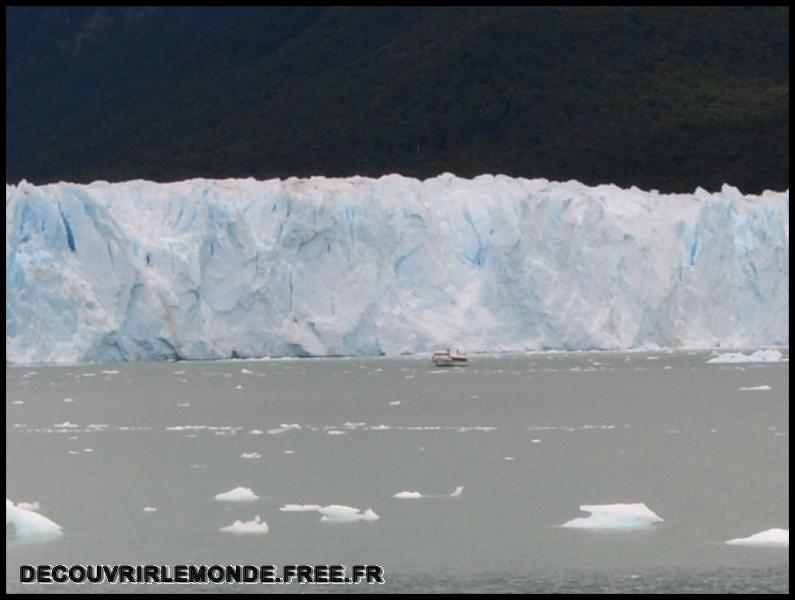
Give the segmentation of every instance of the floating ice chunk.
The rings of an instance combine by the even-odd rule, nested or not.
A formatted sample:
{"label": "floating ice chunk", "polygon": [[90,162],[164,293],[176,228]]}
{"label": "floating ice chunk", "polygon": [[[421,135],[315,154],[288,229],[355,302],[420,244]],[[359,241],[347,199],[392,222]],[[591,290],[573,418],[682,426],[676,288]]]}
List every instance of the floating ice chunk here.
{"label": "floating ice chunk", "polygon": [[143,512],[156,512],[157,510],[157,508],[149,506],[147,506],[143,508]]}
{"label": "floating ice chunk", "polygon": [[243,453],[239,456],[244,459],[257,459],[261,458],[261,455],[257,452],[252,452],[248,453]]}
{"label": "floating ice chunk", "polygon": [[243,388],[243,386],[241,385],[237,385],[235,389],[242,390]]}
{"label": "floating ice chunk", "polygon": [[734,545],[764,547],[788,547],[789,535],[789,529],[773,528],[758,533],[745,538],[738,538],[729,540],[724,543]]}
{"label": "floating ice chunk", "polygon": [[455,490],[455,491],[450,494],[450,497],[455,498],[460,497],[462,494],[463,490],[463,486],[458,486]]}
{"label": "floating ice chunk", "polygon": [[277,434],[281,434],[288,431],[295,430],[300,430],[301,426],[298,424],[281,424],[280,427],[268,430],[267,433],[272,435]]}
{"label": "floating ice chunk", "polygon": [[68,420],[63,423],[54,424],[53,427],[56,428],[75,428],[79,426],[76,424],[70,423]]}
{"label": "floating ice chunk", "polygon": [[258,514],[253,521],[243,522],[237,519],[232,525],[220,528],[220,532],[225,532],[237,534],[266,534],[269,530],[267,523],[262,520]]}
{"label": "floating ice chunk", "polygon": [[346,432],[339,430],[330,430],[326,432],[329,435],[345,435]]}
{"label": "floating ice chunk", "polygon": [[402,403],[399,401],[392,401],[394,402],[389,402],[389,405],[394,406],[400,405]]}
{"label": "floating ice chunk", "polygon": [[285,449],[284,454],[293,454],[296,452],[292,450],[286,450]]}
{"label": "floating ice chunk", "polygon": [[242,368],[240,371],[241,374],[253,374],[252,371],[249,370],[245,368]]}
{"label": "floating ice chunk", "polygon": [[94,450],[90,448],[86,448],[82,450],[84,451],[82,452],[87,453],[93,453],[94,451]]}
{"label": "floating ice chunk", "polygon": [[725,353],[715,357],[706,362],[709,364],[745,363],[783,362],[783,354],[777,350],[758,350],[749,355],[741,353]]}
{"label": "floating ice chunk", "polygon": [[294,504],[287,504],[283,506],[278,510],[285,512],[316,512],[321,510],[322,506],[313,504],[302,505]]}
{"label": "floating ice chunk", "polygon": [[252,429],[249,433],[249,434],[254,435],[262,435],[264,432],[262,430],[256,429]]}
{"label": "floating ice chunk", "polygon": [[104,374],[112,375],[113,374],[118,374],[121,372],[117,370],[102,370],[101,373]]}
{"label": "floating ice chunk", "polygon": [[514,461],[515,459],[515,457],[511,456],[507,456],[503,459],[506,461]]}
{"label": "floating ice chunk", "polygon": [[581,505],[580,510],[591,515],[587,517],[579,517],[565,523],[560,527],[580,529],[635,529],[648,527],[656,523],[664,522],[662,518],[649,509],[644,503],[620,503],[607,505]]}
{"label": "floating ice chunk", "polygon": [[423,497],[423,494],[417,491],[403,491],[394,495],[393,498],[402,499],[418,499]]}
{"label": "floating ice chunk", "polygon": [[14,504],[11,500],[6,499],[6,523],[11,525],[14,531],[13,538],[24,538],[29,539],[38,538],[42,539],[47,538],[59,537],[63,535],[63,528],[59,525],[43,515],[33,511]]}
{"label": "floating ice chunk", "polygon": [[352,507],[339,505],[330,505],[318,509],[322,516],[321,521],[343,522],[360,521],[374,521],[380,518],[373,510],[368,508],[362,513],[360,509]]}
{"label": "floating ice chunk", "polygon": [[16,400],[18,401],[13,401],[12,404],[17,405],[21,405],[25,403],[21,400]]}
{"label": "floating ice chunk", "polygon": [[247,502],[257,500],[259,497],[250,488],[238,487],[226,492],[215,495],[215,500],[235,502]]}
{"label": "floating ice chunk", "polygon": [[41,508],[39,502],[20,502],[15,505],[21,509],[33,511],[37,511]]}
{"label": "floating ice chunk", "polygon": [[73,401],[73,399],[71,398],[64,398],[63,401],[65,403],[72,403]]}
{"label": "floating ice chunk", "polygon": [[742,391],[770,391],[772,388],[768,385],[759,385],[761,386],[745,387],[740,387],[739,390]]}
{"label": "floating ice chunk", "polygon": [[178,403],[177,406],[180,407],[186,407],[190,406],[190,403],[184,402],[186,403]]}
{"label": "floating ice chunk", "polygon": [[533,439],[532,438],[531,443],[541,443],[541,440],[539,439]]}

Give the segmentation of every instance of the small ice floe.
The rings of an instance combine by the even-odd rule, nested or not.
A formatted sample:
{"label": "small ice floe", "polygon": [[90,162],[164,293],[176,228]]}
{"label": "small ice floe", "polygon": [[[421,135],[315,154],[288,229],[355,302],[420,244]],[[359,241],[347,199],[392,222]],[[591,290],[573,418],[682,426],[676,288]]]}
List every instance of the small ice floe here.
{"label": "small ice floe", "polygon": [[15,504],[7,498],[6,503],[6,523],[13,528],[13,538],[24,539],[41,539],[59,537],[63,535],[63,528],[59,525],[43,515]]}
{"label": "small ice floe", "polygon": [[329,435],[345,435],[346,432],[339,430],[330,430],[326,432]]}
{"label": "small ice floe", "polygon": [[283,506],[278,510],[285,512],[316,512],[323,508],[321,505],[311,504],[302,505],[294,504],[287,504]]}
{"label": "small ice floe", "polygon": [[65,403],[72,403],[74,400],[71,398],[64,398],[63,401]]}
{"label": "small ice floe", "polygon": [[782,362],[783,358],[783,354],[777,350],[759,350],[747,355],[740,353],[727,353],[721,354],[707,361],[707,364],[747,363],[757,363]]}
{"label": "small ice floe", "polygon": [[740,387],[739,390],[742,391],[769,391],[772,389],[771,386],[767,385],[759,385],[761,386],[745,387]]}
{"label": "small ice floe", "polygon": [[321,514],[321,521],[328,522],[374,521],[380,518],[373,510],[369,508],[362,512],[361,509],[340,505],[330,505],[326,506],[316,505],[308,505],[286,504],[278,510],[285,512],[317,512]]}
{"label": "small ice floe", "polygon": [[261,430],[257,429],[252,429],[249,433],[249,434],[254,435],[262,435],[265,433]]}
{"label": "small ice floe", "polygon": [[252,521],[244,522],[237,520],[230,526],[223,527],[218,531],[237,534],[266,534],[269,530],[267,523],[263,521],[258,514]]}
{"label": "small ice floe", "polygon": [[41,508],[39,502],[20,502],[16,504],[18,508],[31,511],[37,511]]}
{"label": "small ice floe", "polygon": [[394,495],[393,498],[400,499],[409,499],[432,498],[456,498],[460,497],[463,491],[463,486],[458,486],[451,494],[437,494],[435,495],[423,494],[418,491],[403,491]]}
{"label": "small ice floe", "polygon": [[249,370],[245,368],[242,368],[240,371],[241,374],[253,374],[252,371]]}
{"label": "small ice floe", "polygon": [[531,443],[541,443],[541,440],[539,439],[533,439],[532,438]]}
{"label": "small ice floe", "polygon": [[79,452],[74,450],[70,450],[69,452],[68,450],[68,454],[72,455],[76,455],[80,453]]}
{"label": "small ice floe", "polygon": [[579,517],[569,521],[560,526],[564,528],[583,529],[637,529],[649,527],[656,523],[660,523],[664,520],[642,503],[619,503],[606,505],[581,505],[580,510],[591,515],[587,517]]}
{"label": "small ice floe", "polygon": [[292,423],[294,424],[284,424],[284,423],[279,426],[281,427],[268,430],[267,433],[272,435],[277,434],[281,434],[293,430],[300,430],[301,426],[298,424]]}
{"label": "small ice floe", "polygon": [[399,401],[392,401],[394,402],[389,402],[389,405],[393,406],[397,406],[401,404],[401,402]]}
{"label": "small ice floe", "polygon": [[157,508],[149,506],[147,506],[143,508],[143,512],[156,512],[157,510]]}
{"label": "small ice floe", "polygon": [[789,529],[773,528],[758,533],[745,538],[738,538],[729,540],[724,543],[731,545],[763,547],[784,547],[788,548],[789,534]]}
{"label": "small ice floe", "polygon": [[285,449],[284,454],[293,454],[296,452],[293,450],[286,450]]}
{"label": "small ice floe", "polygon": [[182,403],[178,403],[177,406],[178,407],[182,408],[190,406],[190,403],[186,402]]}
{"label": "small ice floe", "polygon": [[402,499],[418,499],[423,497],[423,494],[417,491],[403,491],[394,495],[393,498]]}
{"label": "small ice floe", "polygon": [[87,453],[93,453],[94,451],[94,450],[90,448],[86,448],[82,450],[84,451],[82,452]]}
{"label": "small ice floe", "polygon": [[339,505],[330,505],[320,508],[318,512],[322,515],[321,521],[336,522],[371,521],[379,520],[379,517],[372,509],[368,508],[363,512],[357,508]]}
{"label": "small ice floe", "polygon": [[13,405],[21,405],[25,403],[21,400],[17,400],[12,402]]}
{"label": "small ice floe", "polygon": [[262,455],[257,452],[254,452],[246,453],[245,452],[240,455],[242,459],[260,459]]}
{"label": "small ice floe", "polygon": [[515,457],[511,456],[507,456],[503,459],[506,461],[514,461],[515,459]]}
{"label": "small ice floe", "polygon": [[55,428],[75,428],[79,426],[76,424],[71,423],[67,420],[66,422],[55,424],[52,426]]}
{"label": "small ice floe", "polygon": [[218,494],[213,498],[218,501],[241,502],[245,502],[254,501],[260,498],[250,488],[238,487],[226,492]]}
{"label": "small ice floe", "polygon": [[111,375],[118,374],[121,372],[117,370],[102,370],[101,373],[104,374]]}
{"label": "small ice floe", "polygon": [[243,386],[241,385],[237,385],[235,389],[240,390],[244,389],[243,388]]}

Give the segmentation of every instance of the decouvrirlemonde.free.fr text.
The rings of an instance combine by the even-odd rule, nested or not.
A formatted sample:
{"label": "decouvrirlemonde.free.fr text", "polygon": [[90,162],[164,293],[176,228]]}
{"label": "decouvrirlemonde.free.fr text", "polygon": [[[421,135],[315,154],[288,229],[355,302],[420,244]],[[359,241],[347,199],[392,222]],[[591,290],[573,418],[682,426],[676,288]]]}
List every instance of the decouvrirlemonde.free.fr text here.
{"label": "decouvrirlemonde.free.fr text", "polygon": [[333,584],[384,583],[382,567],[377,565],[353,565],[349,570],[343,565],[284,565],[280,567],[273,565],[71,565],[20,565],[20,583],[74,583],[149,584],[230,584],[234,583],[253,584],[279,584],[294,583],[317,584]]}

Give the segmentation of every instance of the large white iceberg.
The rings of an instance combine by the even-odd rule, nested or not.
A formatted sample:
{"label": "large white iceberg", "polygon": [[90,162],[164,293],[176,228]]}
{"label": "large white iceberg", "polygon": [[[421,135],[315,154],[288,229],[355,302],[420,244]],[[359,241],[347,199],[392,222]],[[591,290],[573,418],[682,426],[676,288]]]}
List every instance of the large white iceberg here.
{"label": "large white iceberg", "polygon": [[727,185],[718,193],[662,194],[607,185],[591,187],[572,181],[563,183],[486,175],[467,180],[447,174],[421,181],[400,176],[269,180],[194,180],[164,184],[146,182],[32,185],[6,185],[6,308],[7,362],[17,364],[181,358],[204,359],[290,355],[392,355],[433,350],[455,342],[473,352],[671,347],[753,347],[788,344],[788,191],[746,195]]}
{"label": "large white iceberg", "polygon": [[579,529],[637,529],[649,527],[657,523],[663,522],[662,518],[651,510],[643,503],[620,503],[607,505],[581,505],[579,510],[589,513],[589,517],[579,517],[565,523],[560,527]]}
{"label": "large white iceberg", "polygon": [[14,538],[27,539],[43,539],[63,536],[63,528],[59,525],[43,515],[15,504],[7,498],[6,503],[6,524],[12,526]]}

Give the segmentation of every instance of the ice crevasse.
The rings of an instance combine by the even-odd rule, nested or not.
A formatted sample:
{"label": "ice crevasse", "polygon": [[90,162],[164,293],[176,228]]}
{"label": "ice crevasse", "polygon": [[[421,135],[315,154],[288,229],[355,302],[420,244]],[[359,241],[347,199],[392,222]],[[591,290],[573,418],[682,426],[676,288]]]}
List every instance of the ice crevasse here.
{"label": "ice crevasse", "polygon": [[446,174],[423,181],[400,176],[269,180],[193,180],[163,184],[145,181],[6,185],[7,362],[17,364],[284,356],[403,354],[428,351],[455,343],[471,352],[494,351],[616,349],[667,347],[746,347],[788,344],[788,191],[746,195],[727,185],[717,193],[661,194],[632,188],[485,175],[468,180]]}

